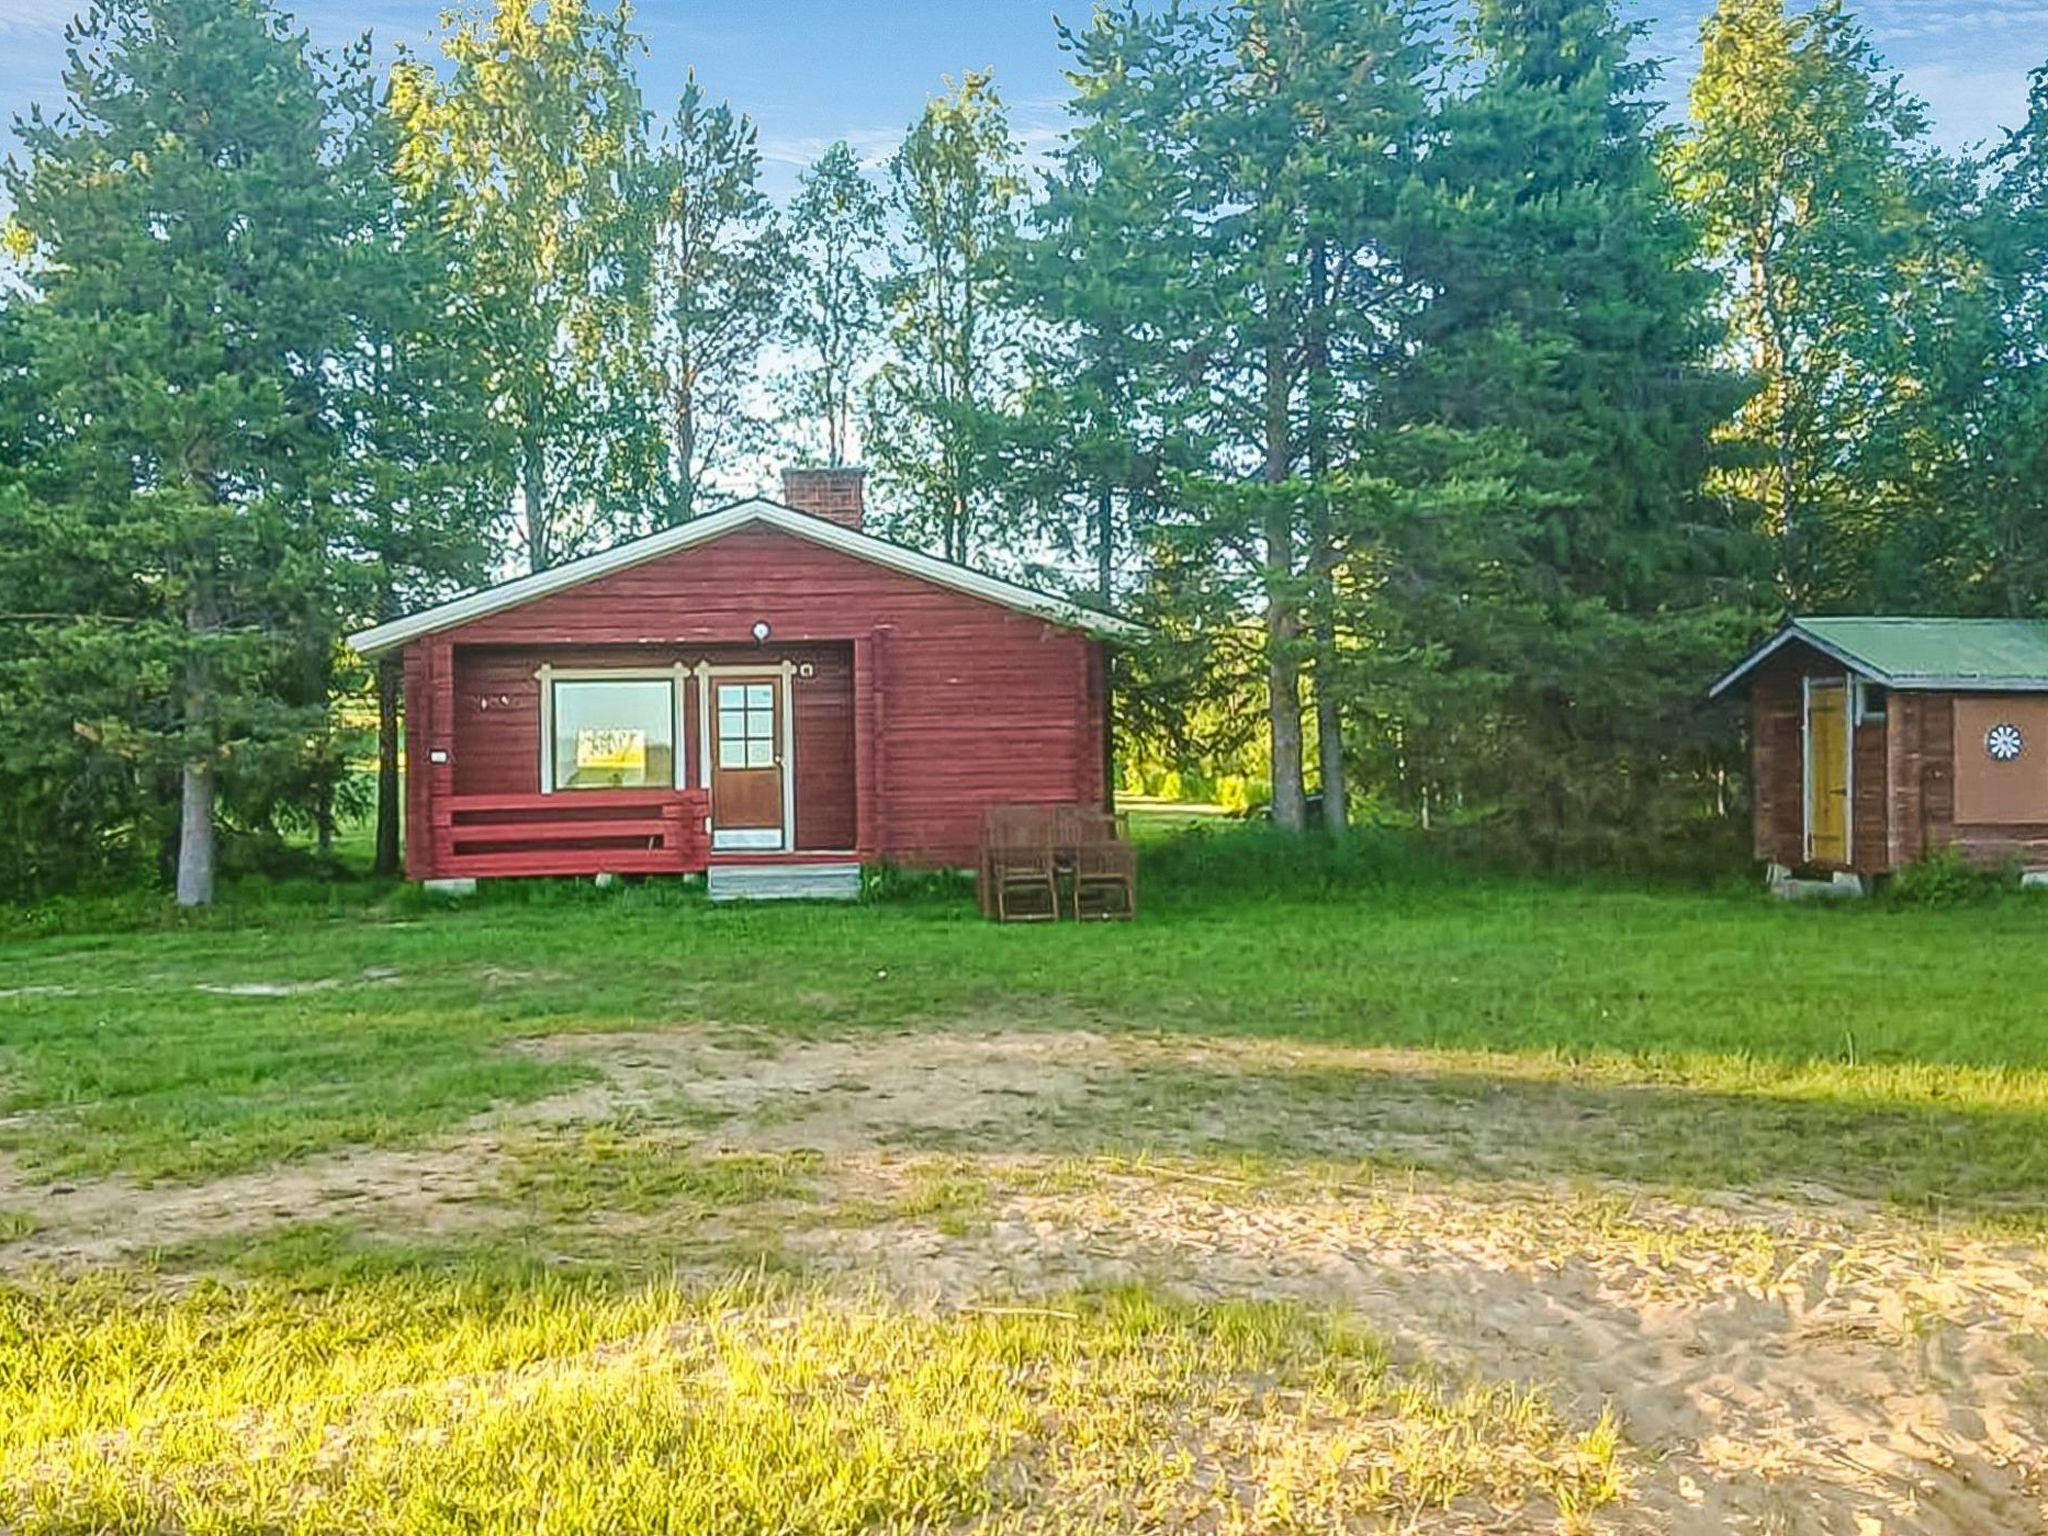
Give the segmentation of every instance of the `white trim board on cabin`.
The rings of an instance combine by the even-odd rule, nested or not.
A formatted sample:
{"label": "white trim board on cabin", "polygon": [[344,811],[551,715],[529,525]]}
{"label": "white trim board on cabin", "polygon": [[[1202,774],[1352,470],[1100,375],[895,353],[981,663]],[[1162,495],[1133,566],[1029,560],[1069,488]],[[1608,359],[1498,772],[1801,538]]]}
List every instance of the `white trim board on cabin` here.
{"label": "white trim board on cabin", "polygon": [[540,792],[545,795],[590,793],[587,789],[564,789],[556,784],[555,685],[564,682],[666,682],[672,687],[671,728],[673,732],[671,786],[679,790],[689,787],[687,771],[685,690],[694,668],[681,662],[665,667],[559,668],[545,662],[534,674],[538,685],[540,726],[538,767]]}
{"label": "white trim board on cabin", "polygon": [[[704,664],[696,668],[699,690],[698,743],[701,783],[714,797],[707,823],[712,851],[787,851],[795,846],[795,756],[793,678],[798,670],[795,662],[785,659],[775,666],[718,665]],[[713,689],[719,677],[747,678],[775,676],[778,695],[776,712],[779,723],[781,825],[776,828],[720,828],[717,824],[712,751]]]}
{"label": "white trim board on cabin", "polygon": [[868,562],[1059,624],[1108,638],[1138,639],[1146,632],[1137,624],[913,550],[764,499],[744,501],[669,529],[577,560],[493,586],[351,635],[348,642],[360,655],[371,657],[425,635],[451,628],[718,538],[748,526],[766,526]]}

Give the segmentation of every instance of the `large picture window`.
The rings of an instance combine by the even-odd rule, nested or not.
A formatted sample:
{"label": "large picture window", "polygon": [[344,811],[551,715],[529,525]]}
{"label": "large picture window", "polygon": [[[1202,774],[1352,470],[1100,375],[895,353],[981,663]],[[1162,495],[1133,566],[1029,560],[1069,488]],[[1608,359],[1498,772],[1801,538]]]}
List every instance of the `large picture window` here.
{"label": "large picture window", "polygon": [[676,783],[676,692],[672,680],[657,678],[624,679],[557,679],[552,681],[552,787],[558,791],[673,787]]}

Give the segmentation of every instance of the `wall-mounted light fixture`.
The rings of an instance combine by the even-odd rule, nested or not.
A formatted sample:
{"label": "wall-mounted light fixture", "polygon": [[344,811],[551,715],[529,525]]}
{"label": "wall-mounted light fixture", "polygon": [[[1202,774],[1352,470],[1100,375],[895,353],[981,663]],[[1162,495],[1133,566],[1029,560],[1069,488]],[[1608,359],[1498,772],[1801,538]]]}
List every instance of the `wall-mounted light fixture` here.
{"label": "wall-mounted light fixture", "polygon": [[752,627],[752,635],[757,642],[765,642],[771,634],[771,627],[766,620],[757,620]]}

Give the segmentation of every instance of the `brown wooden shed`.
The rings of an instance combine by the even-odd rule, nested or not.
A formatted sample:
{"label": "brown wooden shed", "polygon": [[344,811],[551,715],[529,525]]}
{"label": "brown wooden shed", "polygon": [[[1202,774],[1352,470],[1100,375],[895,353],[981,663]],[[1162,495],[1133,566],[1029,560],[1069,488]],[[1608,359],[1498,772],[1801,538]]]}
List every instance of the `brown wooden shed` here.
{"label": "brown wooden shed", "polygon": [[1986,865],[2016,862],[2027,869],[2048,869],[2048,621],[1829,616],[1794,621],[1719,681],[1713,696],[1746,686],[1752,706],[1752,783],[1755,855],[1775,866],[1865,877],[1885,874],[1948,846]]}

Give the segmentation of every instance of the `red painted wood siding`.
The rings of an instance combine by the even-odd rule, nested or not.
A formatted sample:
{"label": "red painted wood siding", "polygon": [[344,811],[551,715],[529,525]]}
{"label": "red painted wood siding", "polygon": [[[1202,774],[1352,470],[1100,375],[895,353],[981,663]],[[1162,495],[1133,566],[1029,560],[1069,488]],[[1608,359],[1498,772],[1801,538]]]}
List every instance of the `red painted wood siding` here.
{"label": "red painted wood siding", "polygon": [[[537,673],[544,662],[559,668],[663,669],[677,664],[758,665],[772,672],[786,659],[800,668],[791,681],[796,746],[795,843],[798,850],[852,850],[855,843],[852,647],[842,644],[798,646],[458,646],[455,652],[455,793],[461,795],[538,794],[540,785],[540,693]],[[698,784],[698,686],[692,677],[685,684],[686,779]]]}
{"label": "red painted wood siding", "polygon": [[[407,807],[424,826],[435,793],[521,793],[538,788],[538,664],[664,666],[676,661],[723,660],[712,648],[741,647],[744,655],[812,660],[815,677],[796,681],[798,848],[849,847],[857,831],[862,856],[914,865],[971,865],[985,806],[1001,802],[1103,801],[1105,728],[1099,644],[1088,636],[772,530],[747,529],[423,639],[407,650],[408,731],[422,765],[437,743],[452,755],[445,769],[415,772]],[[751,639],[758,620],[772,626],[766,646]],[[431,878],[409,851],[409,873]]]}

